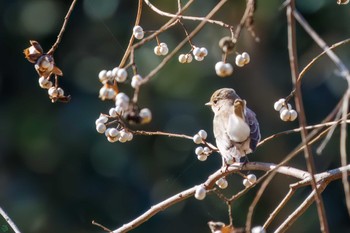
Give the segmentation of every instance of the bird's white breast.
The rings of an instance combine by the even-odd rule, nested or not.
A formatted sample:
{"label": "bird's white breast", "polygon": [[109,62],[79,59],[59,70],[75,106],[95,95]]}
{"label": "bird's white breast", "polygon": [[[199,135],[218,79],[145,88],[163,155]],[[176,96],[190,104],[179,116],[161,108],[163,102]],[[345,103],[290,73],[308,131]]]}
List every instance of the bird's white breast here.
{"label": "bird's white breast", "polygon": [[250,129],[249,125],[245,122],[245,120],[240,117],[237,116],[233,114],[231,116],[230,114],[227,130],[227,134],[229,135],[230,139],[236,142],[242,142],[246,140],[249,137],[250,133]]}

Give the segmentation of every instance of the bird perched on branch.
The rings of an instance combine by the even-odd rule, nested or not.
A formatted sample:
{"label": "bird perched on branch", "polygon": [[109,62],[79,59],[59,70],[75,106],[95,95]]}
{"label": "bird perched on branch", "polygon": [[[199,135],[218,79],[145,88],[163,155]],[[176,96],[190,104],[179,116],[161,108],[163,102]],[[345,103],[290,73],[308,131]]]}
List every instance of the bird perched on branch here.
{"label": "bird perched on branch", "polygon": [[259,124],[253,111],[246,107],[246,101],[241,99],[236,93],[234,89],[228,88],[223,88],[214,92],[210,100],[206,105],[211,106],[214,113],[213,125],[214,135],[216,139],[216,143],[226,165],[232,164],[234,161],[239,162],[241,158],[254,151],[261,137],[260,133]]}

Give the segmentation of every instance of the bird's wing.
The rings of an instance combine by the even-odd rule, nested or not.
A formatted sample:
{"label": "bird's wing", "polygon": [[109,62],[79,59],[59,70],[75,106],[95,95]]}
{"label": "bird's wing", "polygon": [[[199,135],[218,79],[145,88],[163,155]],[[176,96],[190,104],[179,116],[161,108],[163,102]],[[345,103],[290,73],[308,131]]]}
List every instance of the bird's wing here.
{"label": "bird's wing", "polygon": [[253,111],[248,108],[246,108],[246,112],[245,114],[246,120],[249,125],[250,129],[250,147],[252,150],[253,151],[255,150],[257,145],[261,138],[259,124],[256,118],[256,115]]}

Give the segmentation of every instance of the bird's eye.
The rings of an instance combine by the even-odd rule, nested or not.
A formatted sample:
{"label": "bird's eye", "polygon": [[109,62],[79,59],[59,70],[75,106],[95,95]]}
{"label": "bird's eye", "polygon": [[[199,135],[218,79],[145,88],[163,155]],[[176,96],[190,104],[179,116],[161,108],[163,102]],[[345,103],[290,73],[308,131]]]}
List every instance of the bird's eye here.
{"label": "bird's eye", "polygon": [[216,104],[217,104],[218,100],[213,100],[213,103]]}

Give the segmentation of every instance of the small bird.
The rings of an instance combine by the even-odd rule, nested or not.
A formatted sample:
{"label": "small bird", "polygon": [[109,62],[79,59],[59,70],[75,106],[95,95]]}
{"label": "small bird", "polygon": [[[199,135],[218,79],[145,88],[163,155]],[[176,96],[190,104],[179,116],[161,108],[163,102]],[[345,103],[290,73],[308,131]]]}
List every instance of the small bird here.
{"label": "small bird", "polygon": [[261,138],[259,125],[255,113],[246,106],[246,101],[241,99],[232,88],[223,88],[214,92],[209,101],[206,105],[211,106],[214,113],[213,126],[214,135],[216,139],[217,146],[223,158],[224,164],[229,165],[235,162],[239,162],[241,157],[243,157],[252,152],[255,151],[257,145]]}

